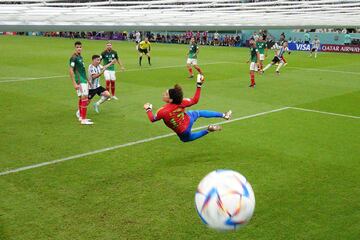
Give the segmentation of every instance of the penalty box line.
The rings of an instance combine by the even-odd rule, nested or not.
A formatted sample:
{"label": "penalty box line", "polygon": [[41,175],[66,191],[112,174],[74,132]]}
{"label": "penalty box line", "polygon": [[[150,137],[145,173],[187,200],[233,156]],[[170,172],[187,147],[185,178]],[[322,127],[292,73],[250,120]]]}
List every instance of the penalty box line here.
{"label": "penalty box line", "polygon": [[360,116],[357,116],[344,114],[329,112],[316,110],[303,108],[295,107],[287,107],[290,109],[301,111],[303,111],[317,113],[323,114],[336,116],[341,117],[351,118],[356,119],[360,119]]}
{"label": "penalty box line", "polygon": [[[32,169],[55,164],[84,157],[113,150],[127,147],[157,140],[177,135],[175,133],[167,134],[145,139],[140,140],[123,144],[117,145],[110,147],[75,155],[64,158],[59,159],[41,163],[27,166],[14,169],[2,172],[0,172],[0,176],[7,175]],[[256,117],[289,109],[300,111],[310,112],[341,117],[356,119],[360,119],[360,116],[356,116],[336,113],[316,110],[294,107],[284,107],[276,109],[249,115],[244,116],[227,121],[223,121],[215,123],[220,125]],[[208,125],[197,127],[192,130],[198,130],[203,129],[208,127]]]}
{"label": "penalty box line", "polygon": [[[8,175],[10,174],[24,171],[49,165],[51,165],[67,161],[73,160],[92,155],[109,151],[113,150],[127,147],[140,144],[157,140],[177,135],[175,133],[166,134],[154,137],[118,145],[84,153],[71,156],[54,160],[26,166],[9,170],[2,172],[0,172],[0,176]],[[249,115],[244,116],[226,121],[222,121],[214,124],[225,124],[233,122],[247,119],[265,115],[272,113],[279,112],[290,108],[288,107],[284,107],[276,109]],[[208,127],[208,125],[195,128],[192,130],[198,130],[203,129]]]}

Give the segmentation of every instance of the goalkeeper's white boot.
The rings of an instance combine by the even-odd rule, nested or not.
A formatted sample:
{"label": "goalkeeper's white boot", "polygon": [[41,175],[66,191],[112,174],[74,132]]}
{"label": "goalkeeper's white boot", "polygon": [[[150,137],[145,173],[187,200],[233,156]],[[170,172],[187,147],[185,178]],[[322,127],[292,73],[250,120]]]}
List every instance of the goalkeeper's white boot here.
{"label": "goalkeeper's white boot", "polygon": [[224,113],[224,117],[223,118],[227,120],[230,120],[232,116],[232,112],[230,109],[228,112]]}
{"label": "goalkeeper's white boot", "polygon": [[207,130],[210,132],[218,131],[222,130],[222,126],[218,125],[209,125]]}

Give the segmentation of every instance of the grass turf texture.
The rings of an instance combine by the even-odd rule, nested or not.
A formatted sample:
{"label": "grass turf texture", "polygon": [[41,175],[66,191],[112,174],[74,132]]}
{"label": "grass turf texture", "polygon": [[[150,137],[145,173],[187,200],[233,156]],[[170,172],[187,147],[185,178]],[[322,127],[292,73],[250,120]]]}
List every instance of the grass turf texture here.
{"label": "grass turf texture", "polygon": [[[222,132],[211,134],[195,142],[184,144],[175,136],[22,172],[0,176],[0,239],[211,239],[360,239],[360,190],[358,186],[360,167],[360,120],[289,109],[283,111],[227,124]],[[157,108],[161,106],[161,93],[176,83],[182,84],[186,97],[191,97],[195,89],[195,80],[188,80],[185,65],[187,45],[152,44],[152,67],[148,67],[146,57],[140,70],[134,43],[120,42],[113,43],[128,71],[117,74],[117,94],[119,101],[104,102],[98,115],[89,107],[88,115],[95,122],[95,126],[80,126],[74,115],[78,101],[68,76],[68,62],[73,50],[73,41],[68,39],[0,36],[2,56],[0,85],[1,107],[0,172],[116,145],[166,134],[170,132],[161,122],[150,124],[141,105],[149,101]],[[281,69],[281,76],[275,76],[275,66],[263,76],[256,76],[257,85],[255,89],[248,88],[249,82],[247,49],[219,47],[200,47],[199,64],[205,72],[206,80],[199,103],[191,109],[233,110],[235,118],[287,106],[292,106],[351,115],[360,116],[360,55],[346,54],[320,53],[317,59],[309,58],[308,53],[298,52],[286,56],[289,65]],[[256,196],[256,211],[248,226],[236,232],[215,232],[201,223],[194,206],[194,194],[198,183],[208,172],[219,168],[236,170],[246,176],[252,185]],[[90,62],[91,55],[103,51],[105,41],[83,41],[83,55],[87,66]],[[63,76],[56,78],[14,82],[1,82],[27,77]],[[195,126],[202,126],[219,120],[199,119]],[[270,52],[266,64],[273,56]]]}

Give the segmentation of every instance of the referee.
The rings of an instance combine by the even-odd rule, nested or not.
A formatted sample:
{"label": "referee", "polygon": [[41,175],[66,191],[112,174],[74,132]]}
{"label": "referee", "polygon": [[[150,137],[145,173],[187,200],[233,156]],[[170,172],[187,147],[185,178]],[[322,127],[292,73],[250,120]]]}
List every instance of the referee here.
{"label": "referee", "polygon": [[150,54],[151,46],[150,41],[149,43],[148,38],[145,38],[143,42],[142,40],[138,45],[139,57],[139,64],[141,67],[142,56],[145,54],[148,58],[148,63],[150,67],[151,65]]}

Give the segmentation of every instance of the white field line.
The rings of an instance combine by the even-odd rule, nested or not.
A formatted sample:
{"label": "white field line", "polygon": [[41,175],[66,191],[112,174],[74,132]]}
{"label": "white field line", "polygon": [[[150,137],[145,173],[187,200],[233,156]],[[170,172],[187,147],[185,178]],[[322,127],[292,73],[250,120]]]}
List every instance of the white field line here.
{"label": "white field line", "polygon": [[[68,75],[56,75],[58,76],[53,76],[33,77],[4,77],[0,78],[1,79],[8,79],[6,80],[0,80],[0,83],[19,82],[35,80],[47,79],[60,78],[68,77]],[[356,75],[360,75],[360,72],[341,71],[337,70],[320,69],[316,68],[310,68],[294,67],[288,66],[285,68],[300,69],[298,70],[313,71],[328,72],[335,73],[352,74]],[[154,70],[171,68],[184,67],[186,66],[184,65],[174,65],[170,66],[156,67],[142,68],[130,69],[126,69],[125,72],[142,71]],[[206,65],[227,64],[239,64],[237,63],[223,61],[225,62],[217,62],[200,64],[202,65]],[[116,71],[119,72],[121,71]]]}
{"label": "white field line", "polygon": [[[8,79],[6,80],[0,80],[0,84],[1,83],[18,82],[35,80],[48,79],[56,78],[60,78],[69,77],[69,75],[59,75],[55,76],[51,76],[35,77],[18,77],[20,78],[12,77],[7,78],[5,77],[0,79]],[[139,68],[129,69],[125,69],[124,73],[125,72],[142,71],[152,70],[165,69],[171,68],[186,67],[186,64],[182,64],[184,65],[176,65],[157,67]],[[227,64],[230,62],[214,62],[210,63],[205,63],[200,65],[210,65],[223,64]],[[120,71],[115,71],[118,72],[122,72]]]}
{"label": "white field line", "polygon": [[[316,71],[323,72],[336,73],[349,74],[360,75],[360,72],[343,71],[339,70],[324,69],[318,68],[308,68],[300,67],[286,66],[281,67],[284,69],[288,68],[293,69],[295,69],[309,71]],[[229,64],[241,64],[243,63],[235,62],[226,62]],[[352,65],[354,65],[353,63]]]}
{"label": "white field line", "polygon": [[351,118],[356,119],[360,119],[360,116],[357,116],[342,114],[329,112],[316,110],[302,108],[294,107],[288,107],[289,109],[293,109],[295,110],[311,112],[316,113],[331,115],[335,116]]}
{"label": "white field line", "polygon": [[286,66],[283,68],[288,68],[301,70],[310,71],[327,72],[332,73],[336,73],[349,74],[360,75],[360,72],[343,71],[337,70],[324,69],[314,68],[308,68],[298,67]]}
{"label": "white field line", "polygon": [[[143,143],[149,142],[160,139],[170,137],[175,135],[175,133],[166,134],[154,137],[140,140],[123,144],[117,145],[110,147],[88,152],[67,157],[49,161],[31,165],[1,172],[0,171],[0,176],[6,175],[10,174],[24,171],[49,165],[51,165],[88,156],[109,151],[116,149],[123,148]],[[283,108],[276,109],[254,114],[241,117],[233,119],[228,121],[223,121],[215,124],[224,124],[228,123],[256,117],[264,115],[289,109],[289,107],[281,107]],[[195,128],[192,130],[197,130],[206,128],[209,126],[208,125]]]}
{"label": "white field line", "polygon": [[13,78],[9,80],[0,80],[0,84],[1,83],[18,82],[34,80],[47,79],[58,78],[62,78],[67,76],[65,75],[59,75],[55,76],[51,76],[37,77],[27,77]]}

